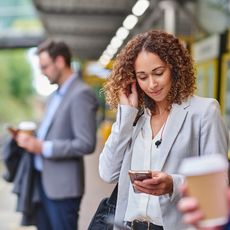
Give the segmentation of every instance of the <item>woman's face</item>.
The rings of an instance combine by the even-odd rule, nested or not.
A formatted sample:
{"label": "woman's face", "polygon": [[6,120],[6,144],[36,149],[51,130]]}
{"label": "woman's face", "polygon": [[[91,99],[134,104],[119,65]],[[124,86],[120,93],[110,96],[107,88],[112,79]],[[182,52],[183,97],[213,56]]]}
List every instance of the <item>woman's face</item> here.
{"label": "woman's face", "polygon": [[172,80],[170,68],[167,65],[167,64],[160,59],[159,56],[153,53],[145,51],[141,51],[138,55],[136,60],[134,64],[135,72],[137,81],[140,87],[144,92],[146,94],[158,104],[159,103],[167,103],[167,96],[171,88],[172,84]]}

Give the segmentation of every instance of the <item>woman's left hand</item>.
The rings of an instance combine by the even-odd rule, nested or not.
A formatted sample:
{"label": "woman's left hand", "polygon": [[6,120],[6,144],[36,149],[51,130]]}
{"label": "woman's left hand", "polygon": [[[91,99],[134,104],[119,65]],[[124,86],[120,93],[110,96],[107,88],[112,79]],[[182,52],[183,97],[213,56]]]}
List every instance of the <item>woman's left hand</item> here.
{"label": "woman's left hand", "polygon": [[139,181],[135,180],[134,185],[137,191],[140,192],[148,194],[157,196],[167,194],[169,194],[173,192],[173,181],[172,176],[169,175],[163,172],[160,172],[152,171],[152,178],[150,179],[146,179],[142,181]]}

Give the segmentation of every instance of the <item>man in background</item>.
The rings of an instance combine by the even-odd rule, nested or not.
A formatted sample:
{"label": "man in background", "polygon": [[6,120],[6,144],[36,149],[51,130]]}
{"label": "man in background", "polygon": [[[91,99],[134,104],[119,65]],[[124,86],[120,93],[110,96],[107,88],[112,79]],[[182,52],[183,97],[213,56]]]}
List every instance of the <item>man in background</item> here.
{"label": "man in background", "polygon": [[16,138],[17,144],[24,149],[34,155],[34,166],[38,183],[40,202],[36,214],[36,225],[38,230],[77,230],[78,215],[82,198],[84,191],[84,167],[83,156],[94,151],[96,140],[96,121],[97,101],[93,92],[71,68],[71,54],[67,45],[62,42],[47,41],[41,44],[38,48],[37,52],[39,59],[41,71],[49,80],[51,84],[58,84],[57,90],[53,92],[48,101],[44,117],[38,130],[36,137],[25,134],[19,132]]}

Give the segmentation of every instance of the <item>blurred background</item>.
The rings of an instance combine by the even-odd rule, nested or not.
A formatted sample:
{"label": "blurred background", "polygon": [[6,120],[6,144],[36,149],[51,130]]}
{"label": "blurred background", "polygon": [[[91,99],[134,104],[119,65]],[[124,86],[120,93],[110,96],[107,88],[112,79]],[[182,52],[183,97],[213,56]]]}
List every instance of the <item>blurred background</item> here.
{"label": "blurred background", "polygon": [[[108,0],[6,0],[0,0],[0,137],[0,174],[3,170],[2,160],[2,147],[9,137],[6,129],[7,125],[17,126],[18,122],[22,120],[34,120],[38,123],[43,113],[44,102],[47,96],[55,89],[39,71],[38,62],[35,52],[38,44],[47,38],[64,41],[71,47],[74,57],[73,67],[82,72],[82,77],[96,92],[100,105],[98,113],[98,144],[95,154],[86,157],[86,193],[82,206],[80,224],[80,230],[87,229],[88,223],[100,200],[112,190],[112,186],[106,185],[99,179],[97,165],[99,153],[110,132],[115,113],[109,109],[100,90],[112,67],[114,58],[124,44],[135,34],[152,29],[161,29],[174,34],[180,38],[191,53],[196,63],[197,73],[197,94],[202,96],[213,97],[220,101],[222,115],[230,131],[230,0]],[[0,177],[0,229],[4,230],[33,229],[19,227],[20,221],[20,216],[14,212],[15,206],[15,197],[11,192],[11,185],[5,183]]]}

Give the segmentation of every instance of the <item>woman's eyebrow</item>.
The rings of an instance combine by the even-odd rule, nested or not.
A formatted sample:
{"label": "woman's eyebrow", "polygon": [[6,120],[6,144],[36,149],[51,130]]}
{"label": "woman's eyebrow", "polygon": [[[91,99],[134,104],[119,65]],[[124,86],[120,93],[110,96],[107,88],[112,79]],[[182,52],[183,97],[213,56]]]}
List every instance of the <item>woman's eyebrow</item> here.
{"label": "woman's eyebrow", "polygon": [[158,70],[159,69],[166,68],[166,66],[159,66],[155,68],[152,70],[152,72]]}
{"label": "woman's eyebrow", "polygon": [[[166,68],[166,66],[159,66],[155,68],[150,71],[153,72],[157,70],[162,68]],[[138,74],[142,74],[146,72],[144,71],[138,71],[134,73]]]}

